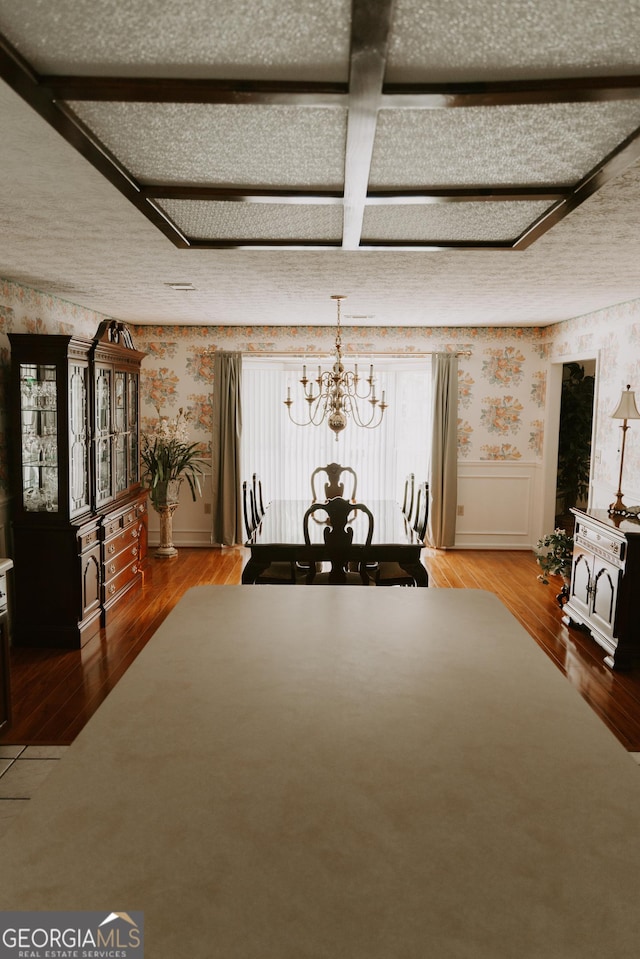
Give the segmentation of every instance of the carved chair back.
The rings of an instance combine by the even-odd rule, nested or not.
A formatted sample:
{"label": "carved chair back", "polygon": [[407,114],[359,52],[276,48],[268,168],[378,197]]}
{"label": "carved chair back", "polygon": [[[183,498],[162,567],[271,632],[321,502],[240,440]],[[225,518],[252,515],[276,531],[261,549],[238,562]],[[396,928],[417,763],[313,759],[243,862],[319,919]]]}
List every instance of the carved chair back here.
{"label": "carved chair back", "polygon": [[[314,503],[307,510],[304,517],[304,538],[307,545],[311,545],[310,528],[310,521],[317,521],[315,514],[320,511],[325,511],[327,518],[323,534],[325,548],[324,557],[332,564],[328,579],[328,583],[343,584],[348,583],[349,571],[349,564],[357,561],[359,566],[358,576],[363,584],[367,584],[369,579],[365,568],[365,559],[362,548],[371,544],[374,527],[374,517],[366,505],[361,503],[351,503],[342,497],[333,497],[325,503]],[[367,531],[364,542],[353,546],[353,527],[347,524],[354,521],[358,512],[362,512],[367,519]],[[306,581],[311,584],[316,576],[316,565],[312,563]]]}
{"label": "carved chair back", "polygon": [[343,474],[350,474],[352,481],[352,485],[351,494],[349,498],[353,503],[355,501],[357,486],[357,476],[353,468],[335,463],[330,464],[314,469],[311,475],[312,502],[317,502],[319,498],[317,494],[316,485],[316,479],[321,473],[325,473],[328,481],[324,484],[325,499],[330,499],[344,496],[344,482],[341,482]]}

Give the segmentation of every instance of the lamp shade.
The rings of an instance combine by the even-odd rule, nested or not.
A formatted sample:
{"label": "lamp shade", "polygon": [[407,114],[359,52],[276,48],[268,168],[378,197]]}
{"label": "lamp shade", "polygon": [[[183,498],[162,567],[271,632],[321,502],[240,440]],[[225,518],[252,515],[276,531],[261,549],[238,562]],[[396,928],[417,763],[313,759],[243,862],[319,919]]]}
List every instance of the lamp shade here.
{"label": "lamp shade", "polygon": [[612,418],[625,420],[630,419],[640,419],[640,413],[636,405],[635,396],[635,392],[630,390],[630,386],[627,386],[626,390],[623,390],[620,401],[616,409],[611,415]]}

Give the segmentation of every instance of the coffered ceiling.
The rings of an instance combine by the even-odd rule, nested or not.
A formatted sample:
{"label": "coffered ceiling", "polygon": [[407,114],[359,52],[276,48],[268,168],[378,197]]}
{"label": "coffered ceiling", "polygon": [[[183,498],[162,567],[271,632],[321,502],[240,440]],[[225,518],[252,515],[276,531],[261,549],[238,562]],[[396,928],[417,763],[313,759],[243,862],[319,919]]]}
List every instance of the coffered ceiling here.
{"label": "coffered ceiling", "polygon": [[1,209],[0,275],[134,323],[333,324],[331,293],[347,293],[344,321],[365,325],[543,325],[640,296],[640,0],[491,0],[189,0],[102,0],[0,0]]}

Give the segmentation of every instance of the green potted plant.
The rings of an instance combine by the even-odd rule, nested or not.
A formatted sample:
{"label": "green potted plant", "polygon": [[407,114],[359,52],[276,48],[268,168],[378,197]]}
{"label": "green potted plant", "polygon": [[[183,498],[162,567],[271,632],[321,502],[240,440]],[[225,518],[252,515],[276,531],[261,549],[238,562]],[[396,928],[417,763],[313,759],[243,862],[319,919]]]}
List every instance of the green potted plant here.
{"label": "green potted plant", "polygon": [[201,493],[200,477],[204,470],[203,448],[200,443],[189,442],[187,427],[189,416],[181,407],[176,417],[172,420],[158,412],[158,423],[152,431],[142,435],[141,444],[141,459],[143,466],[143,478],[152,506],[160,515],[160,545],[155,554],[159,556],[174,556],[177,552],[172,541],[172,515],[177,507],[181,482],[186,479],[194,502],[197,493]]}
{"label": "green potted plant", "polygon": [[536,560],[542,571],[537,578],[543,583],[548,584],[550,575],[560,575],[566,583],[570,580],[572,565],[574,539],[563,529],[557,528],[552,532],[546,534],[538,540],[535,548]]}

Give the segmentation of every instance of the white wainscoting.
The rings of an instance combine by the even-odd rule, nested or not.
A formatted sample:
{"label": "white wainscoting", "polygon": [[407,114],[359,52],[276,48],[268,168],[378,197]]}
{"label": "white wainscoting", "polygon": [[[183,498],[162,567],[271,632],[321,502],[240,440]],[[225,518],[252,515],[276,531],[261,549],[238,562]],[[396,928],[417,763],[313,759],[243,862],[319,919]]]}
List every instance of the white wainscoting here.
{"label": "white wainscoting", "polygon": [[486,462],[487,461],[458,463],[458,507],[463,509],[463,515],[457,517],[456,530],[456,548],[497,549],[532,549],[541,534],[541,469],[538,463]]}
{"label": "white wainscoting", "polygon": [[[532,549],[542,533],[542,471],[539,463],[479,462],[458,463],[458,504],[464,508],[464,515],[457,517],[456,548],[499,549]],[[193,504],[184,483],[179,506],[173,516],[174,544],[178,546],[211,546],[211,515],[204,512],[205,504],[212,502],[209,490]],[[149,508],[149,544],[152,549],[159,541],[159,522],[157,514]]]}

